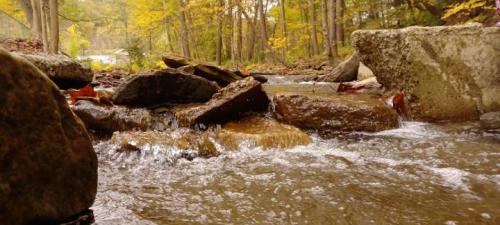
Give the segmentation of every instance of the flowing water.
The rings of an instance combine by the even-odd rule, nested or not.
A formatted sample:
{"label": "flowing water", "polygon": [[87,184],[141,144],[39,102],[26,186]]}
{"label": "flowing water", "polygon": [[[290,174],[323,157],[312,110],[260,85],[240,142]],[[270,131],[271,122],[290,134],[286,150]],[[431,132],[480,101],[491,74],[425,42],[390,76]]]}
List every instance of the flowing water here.
{"label": "flowing water", "polygon": [[110,141],[96,141],[95,146],[99,159],[99,188],[94,208],[97,224],[427,224],[500,224],[500,135],[483,132],[476,123],[444,124],[431,124],[416,122],[404,122],[401,128],[377,133],[352,133],[325,140],[312,133],[312,144],[283,149],[276,148],[266,149],[250,145],[243,140],[236,150],[227,150],[221,145],[216,145],[221,154],[210,159],[196,158],[191,161],[181,158],[182,149],[151,144],[142,152],[116,152],[118,147]]}

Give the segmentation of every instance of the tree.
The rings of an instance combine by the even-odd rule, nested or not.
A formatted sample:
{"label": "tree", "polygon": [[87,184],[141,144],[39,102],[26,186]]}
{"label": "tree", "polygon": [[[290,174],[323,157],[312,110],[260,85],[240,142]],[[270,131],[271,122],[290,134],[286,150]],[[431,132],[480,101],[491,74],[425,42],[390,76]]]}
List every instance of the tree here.
{"label": "tree", "polygon": [[337,14],[336,17],[336,31],[337,47],[339,43],[340,44],[345,45],[344,42],[344,23],[343,19],[344,13],[344,0],[337,0],[336,9]]}
{"label": "tree", "polygon": [[222,35],[223,31],[223,13],[224,1],[222,0],[218,0],[219,4],[219,7],[217,15],[217,34],[216,53],[216,63],[219,65],[221,65],[222,59],[222,55],[223,33]]}
{"label": "tree", "polygon": [[332,47],[331,49],[330,42],[330,35],[328,27],[328,17],[327,0],[321,0],[321,9],[322,23],[322,27],[323,39],[325,55],[327,56],[330,62],[333,62]]}
{"label": "tree", "polygon": [[183,56],[188,58],[191,57],[190,49],[189,44],[189,39],[188,28],[186,24],[186,17],[184,9],[184,4],[183,0],[178,0],[179,6],[180,7],[179,14],[179,21],[181,25],[181,40],[180,40],[183,53]]}
{"label": "tree", "polygon": [[330,0],[328,6],[328,13],[330,17],[329,24],[329,40],[333,59],[334,58],[338,57],[338,51],[336,37],[337,34],[336,29],[336,0]]}
{"label": "tree", "polygon": [[283,61],[286,61],[286,56],[288,43],[287,38],[287,31],[285,5],[285,0],[281,0],[280,3],[280,17],[281,15],[280,22],[282,34],[282,38],[283,37],[285,41],[284,45],[282,49],[282,57]]}
{"label": "tree", "polygon": [[50,51],[52,54],[56,54],[59,50],[59,26],[58,5],[58,1],[56,0],[50,0],[50,38]]}
{"label": "tree", "polygon": [[316,23],[317,25],[316,18],[316,11],[315,7],[314,2],[313,0],[308,0],[308,3],[310,11],[310,21],[309,19],[310,26],[310,30],[312,39],[311,41],[313,53],[313,55],[317,55],[319,52],[318,40],[317,35],[317,30]]}

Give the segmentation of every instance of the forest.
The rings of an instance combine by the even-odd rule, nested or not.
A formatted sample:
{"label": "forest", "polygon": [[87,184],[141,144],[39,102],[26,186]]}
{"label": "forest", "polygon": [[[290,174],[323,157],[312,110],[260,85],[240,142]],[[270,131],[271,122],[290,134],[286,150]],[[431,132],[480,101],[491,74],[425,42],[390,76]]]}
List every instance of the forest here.
{"label": "forest", "polygon": [[[494,0],[63,0],[59,1],[51,0],[0,0],[0,13],[22,24],[24,30],[30,30],[20,36],[37,38],[44,41],[47,51],[55,52],[59,50],[73,57],[83,57],[87,55],[95,55],[110,54],[118,50],[126,51],[130,57],[130,62],[113,66],[137,70],[161,67],[160,55],[173,54],[206,62],[233,67],[251,66],[255,64],[276,64],[287,65],[301,60],[326,61],[336,64],[352,53],[350,34],[356,29],[376,29],[399,28],[417,25],[427,26],[460,24],[473,21],[492,25],[495,20]],[[97,69],[107,69],[111,66],[95,62],[92,66]],[[4,36],[15,36],[18,32],[7,29],[2,32]]]}

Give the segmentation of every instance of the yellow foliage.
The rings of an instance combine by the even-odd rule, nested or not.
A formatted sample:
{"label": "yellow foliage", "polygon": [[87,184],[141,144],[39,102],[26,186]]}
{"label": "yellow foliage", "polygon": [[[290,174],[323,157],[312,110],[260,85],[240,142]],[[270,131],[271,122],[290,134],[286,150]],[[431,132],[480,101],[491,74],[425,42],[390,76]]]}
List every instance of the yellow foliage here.
{"label": "yellow foliage", "polygon": [[279,37],[277,38],[270,38],[268,42],[272,49],[280,49],[286,47],[287,42],[287,38],[285,37]]}
{"label": "yellow foliage", "polygon": [[446,11],[442,18],[443,19],[445,20],[450,17],[459,14],[463,14],[467,16],[469,16],[472,11],[479,8],[488,9],[495,9],[492,7],[488,6],[488,0],[469,0],[464,2],[451,5],[451,7],[447,10]]}

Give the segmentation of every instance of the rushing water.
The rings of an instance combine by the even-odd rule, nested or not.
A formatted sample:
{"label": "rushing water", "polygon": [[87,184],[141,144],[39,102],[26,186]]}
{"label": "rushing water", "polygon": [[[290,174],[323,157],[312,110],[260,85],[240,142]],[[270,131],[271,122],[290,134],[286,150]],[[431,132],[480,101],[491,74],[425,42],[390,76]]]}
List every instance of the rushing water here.
{"label": "rushing water", "polygon": [[401,128],[372,134],[356,133],[340,136],[334,139],[324,140],[314,135],[312,144],[286,149],[270,149],[248,148],[243,142],[237,151],[226,151],[219,146],[220,156],[208,159],[196,158],[192,162],[179,157],[179,149],[152,146],[145,152],[116,152],[116,147],[107,141],[94,143],[99,159],[99,185],[97,199],[93,207],[97,224],[420,224],[500,224],[500,135],[482,132],[475,123],[459,124],[430,124],[415,122],[405,122]]}

